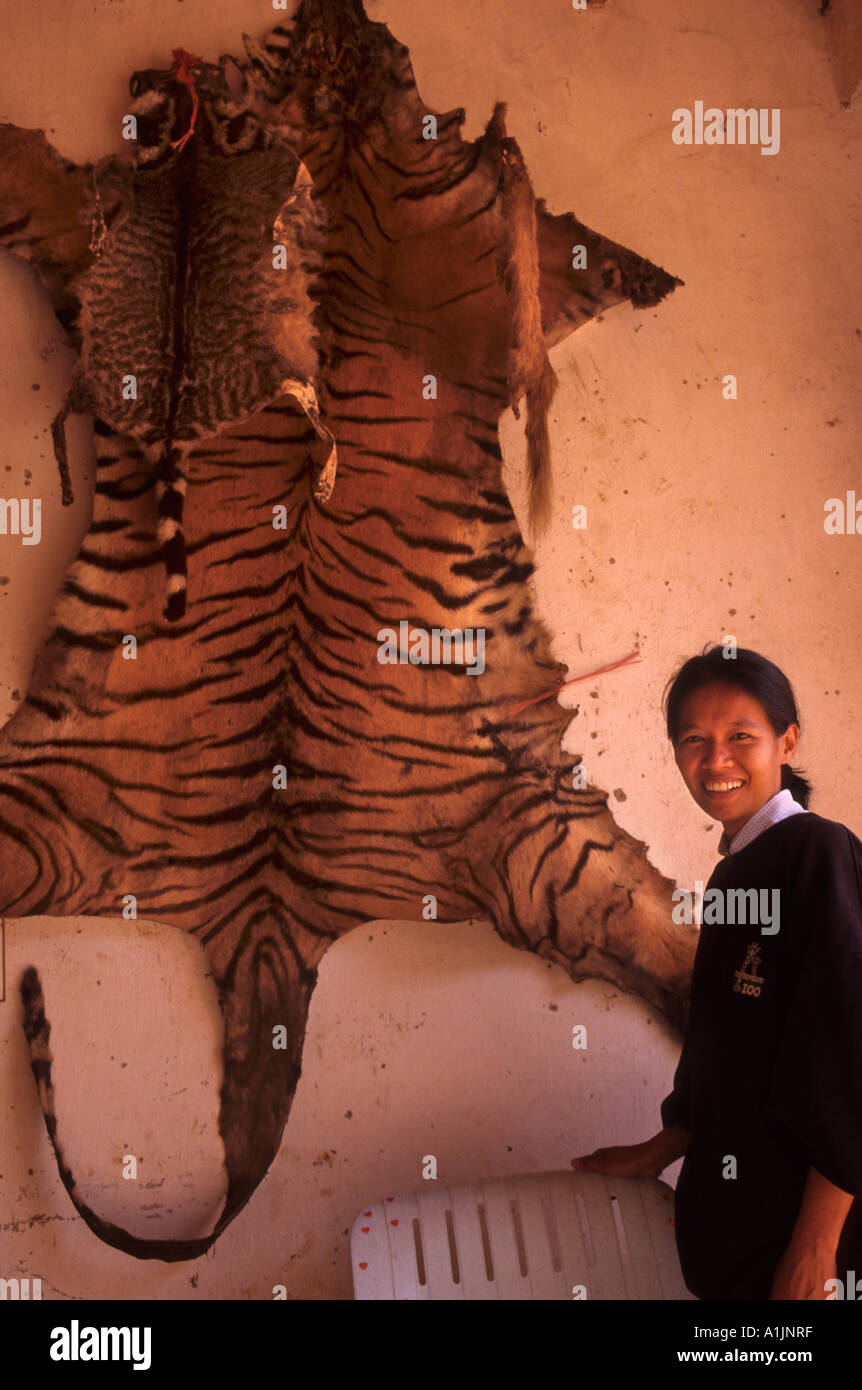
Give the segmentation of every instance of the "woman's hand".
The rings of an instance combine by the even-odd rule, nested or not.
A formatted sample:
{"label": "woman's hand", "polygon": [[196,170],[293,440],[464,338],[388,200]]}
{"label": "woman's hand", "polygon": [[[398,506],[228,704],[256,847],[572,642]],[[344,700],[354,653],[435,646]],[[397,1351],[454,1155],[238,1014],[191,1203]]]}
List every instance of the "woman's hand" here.
{"label": "woman's hand", "polygon": [[600,1148],[590,1154],[572,1159],[572,1167],[580,1171],[593,1171],[612,1176],[657,1176],[667,1164],[667,1160],[662,1161],[662,1156],[656,1152],[654,1141],[650,1140],[640,1144]]}
{"label": "woman's hand", "polygon": [[664,1128],[647,1141],[635,1145],[606,1147],[572,1160],[572,1167],[582,1171],[594,1171],[613,1176],[646,1176],[657,1177],[669,1165],[686,1153],[691,1142],[692,1133],[677,1122]]}
{"label": "woman's hand", "polygon": [[770,1299],[811,1300],[825,1300],[827,1296],[825,1285],[827,1280],[837,1278],[836,1257],[842,1230],[854,1199],[853,1194],[835,1186],[816,1169],[810,1166],[800,1207],[790,1240],[774,1272]]}
{"label": "woman's hand", "polygon": [[778,1263],[774,1273],[770,1300],[814,1301],[827,1299],[826,1281],[837,1277],[837,1266],[834,1248],[814,1245],[801,1247],[791,1242]]}

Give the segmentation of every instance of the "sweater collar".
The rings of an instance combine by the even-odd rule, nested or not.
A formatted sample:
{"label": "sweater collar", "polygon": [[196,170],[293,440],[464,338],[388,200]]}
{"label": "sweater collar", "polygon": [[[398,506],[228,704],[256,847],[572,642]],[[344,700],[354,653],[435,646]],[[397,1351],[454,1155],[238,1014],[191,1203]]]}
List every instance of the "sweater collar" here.
{"label": "sweater collar", "polygon": [[744,824],[729,841],[725,830],[718,844],[718,852],[724,856],[735,854],[749,844],[765,830],[789,816],[805,812],[804,808],[794,799],[791,792],[785,788],[773,795]]}

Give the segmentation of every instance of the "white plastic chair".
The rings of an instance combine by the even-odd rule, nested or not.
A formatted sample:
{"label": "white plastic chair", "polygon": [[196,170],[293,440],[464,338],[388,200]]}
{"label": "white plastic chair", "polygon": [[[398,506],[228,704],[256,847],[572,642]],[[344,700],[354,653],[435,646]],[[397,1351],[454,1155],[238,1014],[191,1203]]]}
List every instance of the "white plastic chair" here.
{"label": "white plastic chair", "polygon": [[353,1224],[350,1241],[354,1294],[356,1300],[517,1300],[626,1299],[693,1300],[682,1279],[674,1238],[674,1192],[665,1184],[654,1178],[609,1178],[597,1173],[562,1171],[448,1185],[432,1180],[415,1192],[390,1196],[366,1207]]}

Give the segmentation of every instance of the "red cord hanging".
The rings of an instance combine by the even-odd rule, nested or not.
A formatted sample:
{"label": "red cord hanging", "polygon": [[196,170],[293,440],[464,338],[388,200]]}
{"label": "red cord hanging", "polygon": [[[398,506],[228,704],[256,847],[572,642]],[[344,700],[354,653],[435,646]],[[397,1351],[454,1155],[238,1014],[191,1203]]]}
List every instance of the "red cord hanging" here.
{"label": "red cord hanging", "polygon": [[172,69],[178,81],[188,86],[191,90],[192,102],[192,110],[189,128],[184,135],[171,142],[172,148],[181,151],[195,130],[195,125],[199,104],[197,92],[195,86],[195,72],[204,63],[202,59],[191,54],[182,48],[175,48],[172,53]]}
{"label": "red cord hanging", "polygon": [[622,659],[587,673],[559,683],[543,693],[534,697],[521,701],[510,709],[507,717],[511,718],[522,712],[527,708],[534,704],[550,697],[568,686],[614,670],[618,668],[641,660],[639,653],[635,651]]}

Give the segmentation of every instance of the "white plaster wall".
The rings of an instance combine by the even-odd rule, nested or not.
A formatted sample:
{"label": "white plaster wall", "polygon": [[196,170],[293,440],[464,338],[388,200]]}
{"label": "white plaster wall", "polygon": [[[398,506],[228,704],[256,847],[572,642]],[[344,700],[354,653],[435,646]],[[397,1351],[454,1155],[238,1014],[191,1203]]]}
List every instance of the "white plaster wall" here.
{"label": "white plaster wall", "polygon": [[[823,502],[861,484],[858,443],[862,319],[858,309],[860,107],[840,107],[814,2],[728,3],[616,0],[584,15],[562,0],[370,2],[367,11],[410,47],[420,90],[430,110],[466,106],[468,139],[480,133],[497,98],[509,101],[508,129],[522,144],[537,194],[684,278],[686,286],[653,312],[618,307],[553,350],[560,383],[552,418],[557,505],[551,532],[538,549],[537,600],[574,675],[640,649],[643,662],[575,688],[564,703],[580,707],[565,746],[585,754],[592,779],[609,789],[619,823],[648,843],[654,863],[684,884],[710,872],[719,831],[688,799],[663,734],[659,704],[664,683],[679,660],[728,632],[782,664],[795,683],[804,722],[801,760],[817,784],[814,808],[862,833],[862,791],[853,772],[860,731],[860,536],[826,537]],[[203,954],[179,932],[144,923],[33,919],[6,924],[6,1003],[0,1003],[0,1273],[42,1276],[46,1297],[267,1298],[280,1282],[294,1299],[351,1297],[346,1230],[369,1199],[419,1186],[422,1155],[436,1153],[443,1180],[566,1167],[572,1154],[654,1133],[679,1046],[648,1007],[599,982],[575,987],[560,970],[503,946],[487,924],[374,923],[339,942],[324,960],[311,1010],[301,1082],[281,1149],[268,1178],[207,1259],[179,1267],[132,1260],[98,1242],[75,1214],[57,1178],[26,1062],[16,985],[26,963],[38,964],[50,1002],[61,1123],[71,1164],[101,1214],[148,1234],[163,1220],[192,1235],[212,1225],[224,1181],[218,1137],[219,1015]],[[264,0],[33,0],[26,11],[4,0],[0,118],[45,129],[63,155],[85,161],[117,148],[129,70],[166,64],[178,44],[212,59],[273,22]],[[0,719],[16,707],[55,587],[86,523],[86,504],[62,516],[47,429],[72,362],[25,269],[0,265],[1,492],[45,498],[45,542],[34,548],[0,536]],[[713,105],[781,108],[781,152],[673,145],[670,113],[699,99]],[[502,430],[508,486],[523,519],[522,424],[508,417]],[[123,1153],[141,1158],[137,1184],[119,1178]],[[590,1029],[587,1053],[571,1050],[571,1029],[582,1021]],[[728,372],[739,377],[739,400],[723,401],[719,381]],[[75,458],[82,481],[93,462],[79,430]],[[571,529],[572,505],[588,505],[588,531]]]}

